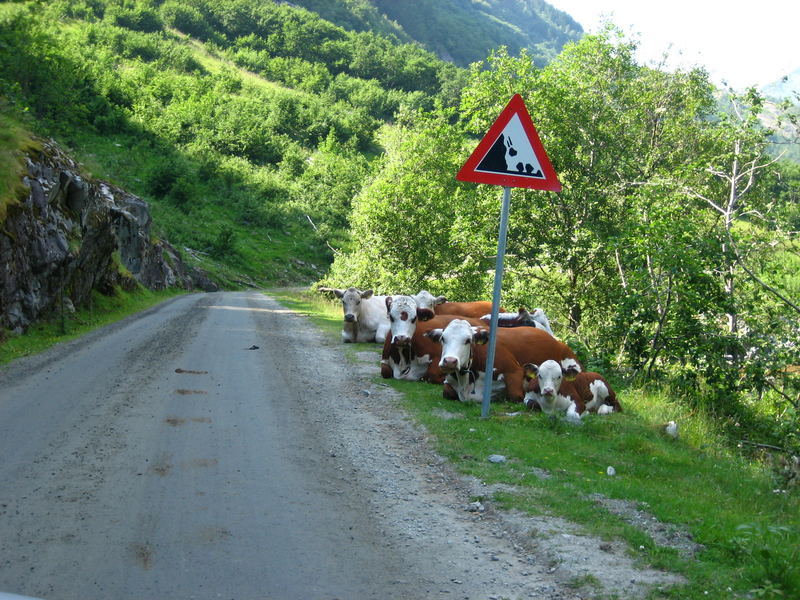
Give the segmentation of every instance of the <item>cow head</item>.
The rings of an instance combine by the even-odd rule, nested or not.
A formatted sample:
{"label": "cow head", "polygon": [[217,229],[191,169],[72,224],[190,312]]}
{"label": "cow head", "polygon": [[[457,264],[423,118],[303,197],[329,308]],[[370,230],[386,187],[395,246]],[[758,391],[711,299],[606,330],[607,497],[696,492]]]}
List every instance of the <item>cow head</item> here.
{"label": "cow head", "polygon": [[391,343],[401,346],[405,346],[409,345],[416,329],[418,319],[422,321],[428,320],[434,316],[433,310],[428,309],[418,308],[417,304],[413,296],[387,296],[385,300],[390,322],[391,339]]}
{"label": "cow head", "polygon": [[576,360],[571,358],[561,360],[561,366],[564,377],[567,381],[574,381],[576,377],[582,370],[581,366],[579,364]]}
{"label": "cow head", "polygon": [[429,309],[427,310],[433,311],[435,306],[443,303],[447,301],[446,296],[438,296],[434,297],[431,293],[426,290],[422,290],[413,296],[418,308]]}
{"label": "cow head", "polygon": [[561,365],[553,360],[546,360],[539,366],[529,363],[524,366],[526,376],[523,388],[526,392],[533,388],[533,377],[537,380],[540,395],[549,399],[553,399],[558,393],[564,376]]}
{"label": "cow head", "polygon": [[373,289],[362,291],[355,287],[351,287],[345,290],[337,289],[330,290],[342,301],[344,317],[344,322],[355,323],[358,321],[358,316],[360,313],[360,305],[362,300],[370,298],[373,294]]}
{"label": "cow head", "polygon": [[435,329],[424,334],[435,342],[441,343],[442,347],[441,359],[438,365],[444,373],[455,373],[470,368],[472,360],[472,344],[485,344],[489,337],[489,330],[482,327],[474,327],[467,321],[460,319],[454,319],[443,329]]}

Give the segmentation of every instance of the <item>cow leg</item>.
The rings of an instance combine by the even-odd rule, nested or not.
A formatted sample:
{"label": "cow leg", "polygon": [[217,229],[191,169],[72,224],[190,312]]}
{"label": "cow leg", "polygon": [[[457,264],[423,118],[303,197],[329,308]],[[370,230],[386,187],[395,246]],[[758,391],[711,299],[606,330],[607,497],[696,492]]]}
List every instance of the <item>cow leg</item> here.
{"label": "cow leg", "polygon": [[590,401],[586,403],[585,410],[591,412],[596,412],[599,407],[604,404],[606,399],[609,395],[609,391],[608,388],[603,381],[598,379],[589,384],[589,389],[592,395],[592,397]]}

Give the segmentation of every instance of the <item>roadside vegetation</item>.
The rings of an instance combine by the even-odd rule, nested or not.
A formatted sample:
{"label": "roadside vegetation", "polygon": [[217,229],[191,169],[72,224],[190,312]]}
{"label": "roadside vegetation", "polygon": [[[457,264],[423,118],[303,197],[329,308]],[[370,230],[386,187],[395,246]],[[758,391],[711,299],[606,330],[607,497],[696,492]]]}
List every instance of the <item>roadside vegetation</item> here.
{"label": "roadside vegetation", "polygon": [[65,308],[63,314],[60,309],[48,319],[38,322],[26,331],[24,335],[15,335],[0,331],[0,365],[22,357],[39,353],[58,343],[70,341],[95,330],[152,307],[168,299],[188,292],[176,288],[160,291],[151,291],[140,286],[134,291],[117,289],[115,294],[105,295],[93,291],[91,305],[73,312]]}
{"label": "roadside vegetation", "polygon": [[[379,350],[374,344],[342,344],[342,353],[355,362],[355,352],[375,351],[375,381],[387,384],[403,394],[405,409],[434,436],[437,449],[461,473],[491,484],[510,486],[475,501],[489,500],[503,509],[514,509],[535,515],[555,515],[583,525],[587,531],[607,540],[624,539],[640,564],[682,574],[689,584],[651,593],[652,598],[692,599],[757,597],[792,598],[800,595],[800,501],[797,474],[782,458],[767,458],[767,453],[745,454],[739,450],[745,433],[740,426],[734,433],[721,426],[714,414],[700,408],[687,410],[668,386],[631,384],[619,379],[612,381],[625,411],[601,417],[591,416],[580,427],[530,411],[516,404],[493,404],[490,418],[481,420],[481,406],[442,399],[439,385],[380,379]],[[291,309],[306,315],[332,339],[339,340],[341,325],[340,305],[310,293],[277,291],[269,292]],[[629,502],[629,513],[637,509],[650,517],[633,521],[625,512],[609,510],[604,498]],[[678,423],[678,439],[665,435],[664,424],[672,419]],[[494,464],[486,459],[495,453],[506,457],[506,463]],[[615,476],[608,475],[608,466],[615,468]],[[654,527],[642,528],[649,520]]]}

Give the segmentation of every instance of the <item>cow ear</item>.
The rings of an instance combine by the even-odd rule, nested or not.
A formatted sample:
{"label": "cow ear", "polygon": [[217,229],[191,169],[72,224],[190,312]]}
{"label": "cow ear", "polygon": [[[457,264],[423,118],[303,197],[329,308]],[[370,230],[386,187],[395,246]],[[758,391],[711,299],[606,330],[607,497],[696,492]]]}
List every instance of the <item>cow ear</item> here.
{"label": "cow ear", "polygon": [[435,342],[440,342],[442,337],[443,329],[439,328],[437,329],[433,329],[428,331],[424,335],[430,339]]}
{"label": "cow ear", "polygon": [[385,301],[387,312],[390,312],[393,301],[393,296],[389,295],[387,295],[385,299]]}
{"label": "cow ear", "polygon": [[576,378],[578,373],[582,370],[579,364],[573,359],[565,359],[561,361],[562,373],[566,381],[574,381]]}
{"label": "cow ear", "polygon": [[361,297],[364,299],[369,299],[373,294],[373,290],[371,289],[364,291],[361,292]]}
{"label": "cow ear", "polygon": [[333,293],[337,296],[336,297],[340,299],[343,298],[345,291],[346,290],[338,289],[332,289]]}
{"label": "cow ear", "polygon": [[489,339],[489,330],[481,327],[473,327],[473,342],[479,344],[486,344]]}
{"label": "cow ear", "polygon": [[524,368],[524,372],[525,378],[530,380],[536,378],[538,375],[538,365],[531,363],[526,363],[523,368]]}
{"label": "cow ear", "polygon": [[420,321],[427,321],[433,318],[435,314],[433,310],[425,308],[417,308],[417,315]]}
{"label": "cow ear", "polygon": [[442,304],[443,303],[447,302],[447,298],[445,296],[441,295],[434,298],[434,305]]}

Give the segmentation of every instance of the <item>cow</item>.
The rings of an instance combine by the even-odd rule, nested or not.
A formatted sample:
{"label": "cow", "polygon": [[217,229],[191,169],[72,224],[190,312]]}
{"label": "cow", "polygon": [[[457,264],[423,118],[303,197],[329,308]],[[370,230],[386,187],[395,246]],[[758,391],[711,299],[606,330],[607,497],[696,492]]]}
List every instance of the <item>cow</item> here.
{"label": "cow", "polygon": [[[529,326],[538,328],[547,331],[550,335],[554,335],[549,320],[544,312],[542,308],[536,308],[532,313],[521,307],[517,313],[500,313],[498,316],[498,327],[506,327]],[[491,322],[491,313],[480,316],[480,319],[488,324]]]}
{"label": "cow", "polygon": [[352,286],[345,290],[333,288],[326,288],[320,287],[320,291],[332,292],[335,296],[341,299],[344,316],[342,338],[345,343],[356,342],[371,342],[384,343],[390,327],[390,323],[386,309],[385,301],[386,297],[381,295],[377,296],[373,294],[373,290],[361,290]]}
{"label": "cow", "polygon": [[[412,297],[416,300],[418,308],[432,309],[436,315],[458,315],[464,317],[475,318],[479,318],[486,313],[492,311],[492,303],[487,301],[461,302],[448,302],[445,296],[437,296],[435,297],[426,290],[422,290]],[[501,307],[498,312],[505,312]]]}
{"label": "cow", "polygon": [[[409,296],[388,296],[385,301],[390,323],[390,332],[385,341],[381,361],[381,373],[384,378],[396,378],[416,381],[422,379],[438,384],[444,382],[444,375],[438,367],[439,356],[441,347],[423,335],[432,328],[443,327],[458,316],[450,315],[435,316],[432,310],[418,307],[414,298]],[[470,322],[476,325],[481,322],[470,318]]]}
{"label": "cow", "polygon": [[583,371],[577,373],[552,359],[539,364],[530,363],[524,364],[525,374],[524,386],[526,407],[533,409],[541,409],[545,414],[568,413],[574,412],[581,416],[589,412],[604,414],[611,412],[622,412],[622,408],[617,399],[616,395],[608,381],[600,373]]}
{"label": "cow", "polygon": [[[483,387],[486,382],[486,368],[487,350],[484,346],[489,339],[489,330],[484,327],[474,326],[462,319],[455,319],[444,328],[432,329],[425,335],[442,345],[439,367],[447,376],[446,380],[455,390],[461,402],[480,401],[483,396]],[[492,378],[498,384],[492,384],[492,395],[500,395],[504,386],[507,399],[516,402],[522,402],[524,397],[523,383],[524,371],[521,365],[527,362],[535,362],[529,357],[537,356],[543,360],[554,359],[569,361],[573,368],[579,369],[577,358],[570,348],[543,330],[525,327],[525,328],[498,329]]]}

